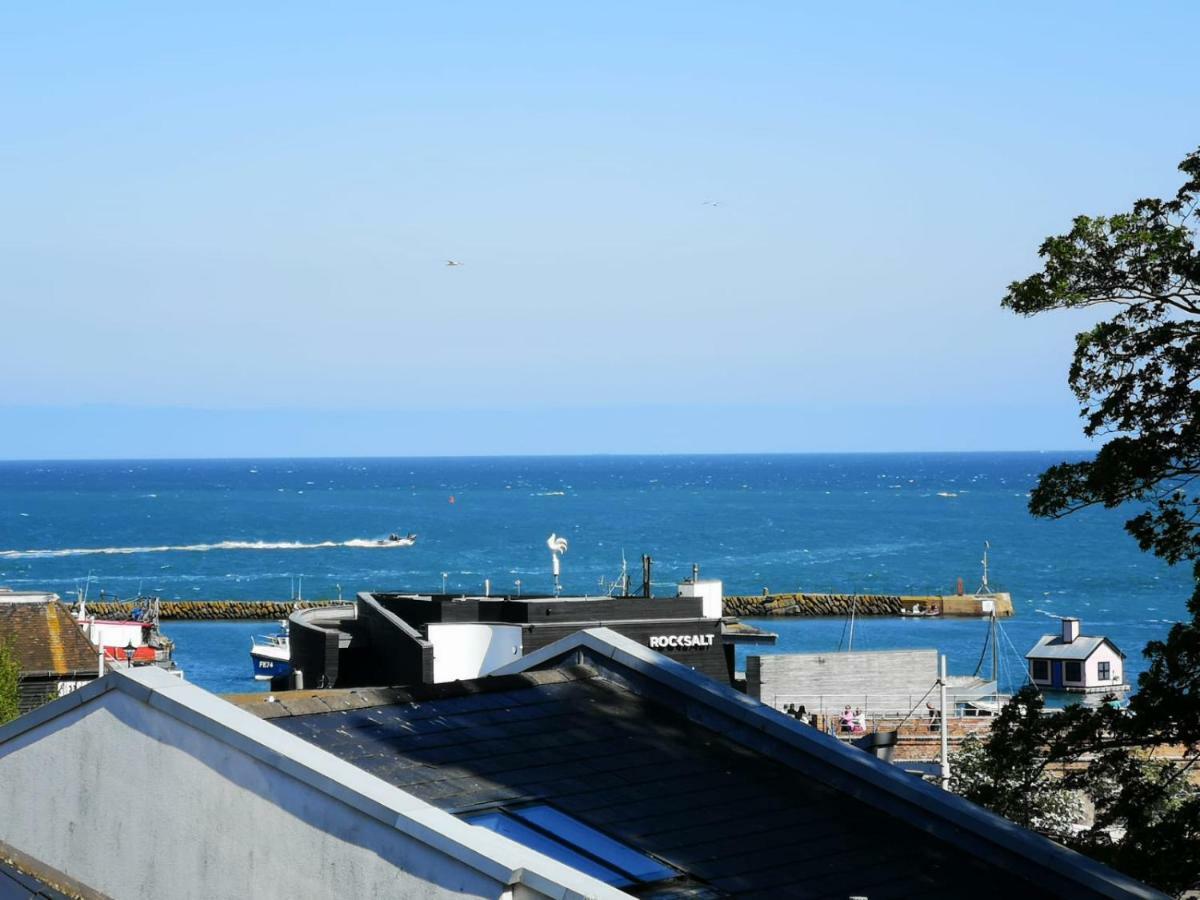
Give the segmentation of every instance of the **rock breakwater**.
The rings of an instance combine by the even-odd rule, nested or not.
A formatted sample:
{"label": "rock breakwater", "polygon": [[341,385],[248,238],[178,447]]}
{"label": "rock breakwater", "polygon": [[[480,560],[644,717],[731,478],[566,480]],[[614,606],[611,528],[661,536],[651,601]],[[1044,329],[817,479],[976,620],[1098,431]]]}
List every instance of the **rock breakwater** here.
{"label": "rock breakwater", "polygon": [[852,608],[856,615],[871,616],[899,616],[902,609],[911,610],[915,602],[927,609],[938,597],[905,597],[894,595],[811,594],[796,593],[755,596],[728,596],[724,598],[724,611],[726,615],[752,618],[771,616],[841,617],[849,615]]}
{"label": "rock breakwater", "polygon": [[[338,605],[336,601],[304,601],[300,602],[256,601],[160,601],[160,617],[164,620],[268,620],[287,618],[296,608],[313,608]],[[137,604],[126,602],[89,602],[87,606],[88,614],[97,618],[123,620],[128,619]]]}
{"label": "rock breakwater", "polygon": [[723,611],[725,615],[749,618],[778,616],[845,617],[853,610],[857,616],[893,616],[908,615],[962,617],[975,617],[989,615],[994,611],[998,617],[1011,617],[1015,612],[1009,593],[1000,592],[986,595],[969,594],[956,595],[822,594],[798,593],[724,597]]}

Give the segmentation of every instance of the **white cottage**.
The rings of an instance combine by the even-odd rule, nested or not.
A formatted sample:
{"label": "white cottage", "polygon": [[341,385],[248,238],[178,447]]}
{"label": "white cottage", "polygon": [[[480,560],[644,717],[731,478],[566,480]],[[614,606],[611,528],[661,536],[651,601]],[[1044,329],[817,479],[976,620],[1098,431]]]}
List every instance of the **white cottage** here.
{"label": "white cottage", "polygon": [[1080,635],[1080,619],[1067,617],[1061,620],[1061,634],[1043,635],[1036,645],[1026,654],[1031,679],[1039,688],[1080,693],[1120,692],[1127,691],[1129,686],[1124,681],[1124,655],[1108,637]]}

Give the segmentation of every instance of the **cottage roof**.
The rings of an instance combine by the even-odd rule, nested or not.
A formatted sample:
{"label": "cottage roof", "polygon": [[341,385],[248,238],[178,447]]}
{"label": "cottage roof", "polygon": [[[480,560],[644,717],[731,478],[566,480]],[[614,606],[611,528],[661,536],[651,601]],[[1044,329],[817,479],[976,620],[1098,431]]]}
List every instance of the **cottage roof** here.
{"label": "cottage roof", "polygon": [[19,600],[7,601],[0,593],[0,643],[7,640],[24,676],[39,675],[69,675],[79,672],[96,672],[98,665],[98,652],[84,634],[65,605],[59,600]]}
{"label": "cottage roof", "polygon": [[503,668],[499,674],[471,681],[405,688],[312,692],[267,703],[247,697],[238,702],[299,737],[444,810],[458,815],[546,803],[585,825],[674,866],[683,880],[654,888],[654,897],[708,897],[746,894],[844,897],[851,894],[902,896],[952,895],[965,882],[977,897],[1160,896],[1118,874],[912,777],[610,630],[600,628],[574,634]]}
{"label": "cottage roof", "polygon": [[1087,660],[1102,644],[1108,644],[1119,656],[1125,656],[1112,641],[1102,636],[1080,636],[1068,643],[1063,641],[1061,635],[1042,635],[1036,645],[1026,653],[1025,658],[1079,661]]}

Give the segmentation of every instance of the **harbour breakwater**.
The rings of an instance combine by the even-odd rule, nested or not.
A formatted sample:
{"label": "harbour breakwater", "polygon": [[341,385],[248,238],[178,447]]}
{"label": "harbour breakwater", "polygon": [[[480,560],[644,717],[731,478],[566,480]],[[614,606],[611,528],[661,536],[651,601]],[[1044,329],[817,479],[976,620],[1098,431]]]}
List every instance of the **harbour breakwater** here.
{"label": "harbour breakwater", "polygon": [[[160,601],[160,618],[164,620],[262,620],[285,619],[295,610],[338,605],[338,601],[302,601],[298,602],[266,601],[167,601]],[[139,605],[131,602],[100,602],[87,603],[87,613],[99,619],[127,620]]]}
{"label": "harbour breakwater", "polygon": [[[991,600],[999,617],[1013,616],[1012,600],[1007,593],[999,593],[981,597],[977,595],[957,595],[821,594],[796,593],[724,597],[723,615],[750,618],[781,616],[826,617],[845,617],[853,613],[858,616],[895,617],[912,614],[968,617],[987,615],[990,611],[986,603]],[[160,604],[160,617],[165,620],[269,620],[287,618],[296,608],[316,608],[340,604],[333,600],[300,601],[165,601]],[[88,602],[88,612],[97,618],[128,619],[137,605],[130,602],[98,602]]]}
{"label": "harbour breakwater", "polygon": [[898,617],[903,615],[969,617],[988,615],[993,606],[998,617],[1009,617],[1014,614],[1010,594],[1000,593],[985,595],[943,595],[829,594],[791,593],[724,597],[723,607],[725,615],[749,618],[780,616],[826,617],[846,617],[853,613],[859,616]]}

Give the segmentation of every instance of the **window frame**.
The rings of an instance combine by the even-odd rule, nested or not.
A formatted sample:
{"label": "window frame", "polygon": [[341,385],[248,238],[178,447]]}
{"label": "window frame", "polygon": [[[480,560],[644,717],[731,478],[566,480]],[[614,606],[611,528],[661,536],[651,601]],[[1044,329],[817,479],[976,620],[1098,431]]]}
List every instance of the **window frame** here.
{"label": "window frame", "polygon": [[1097,667],[1098,679],[1102,681],[1108,681],[1112,679],[1111,661],[1107,660],[1099,660]]}
{"label": "window frame", "polygon": [[[1049,682],[1051,678],[1050,660],[1035,658],[1030,660],[1030,676],[1033,681],[1038,682]],[[1039,669],[1041,670],[1039,675]]]}
{"label": "window frame", "polygon": [[[1077,684],[1084,682],[1084,666],[1082,661],[1076,660],[1064,660],[1063,669],[1063,682]],[[1072,677],[1072,672],[1074,672],[1075,677]]]}

